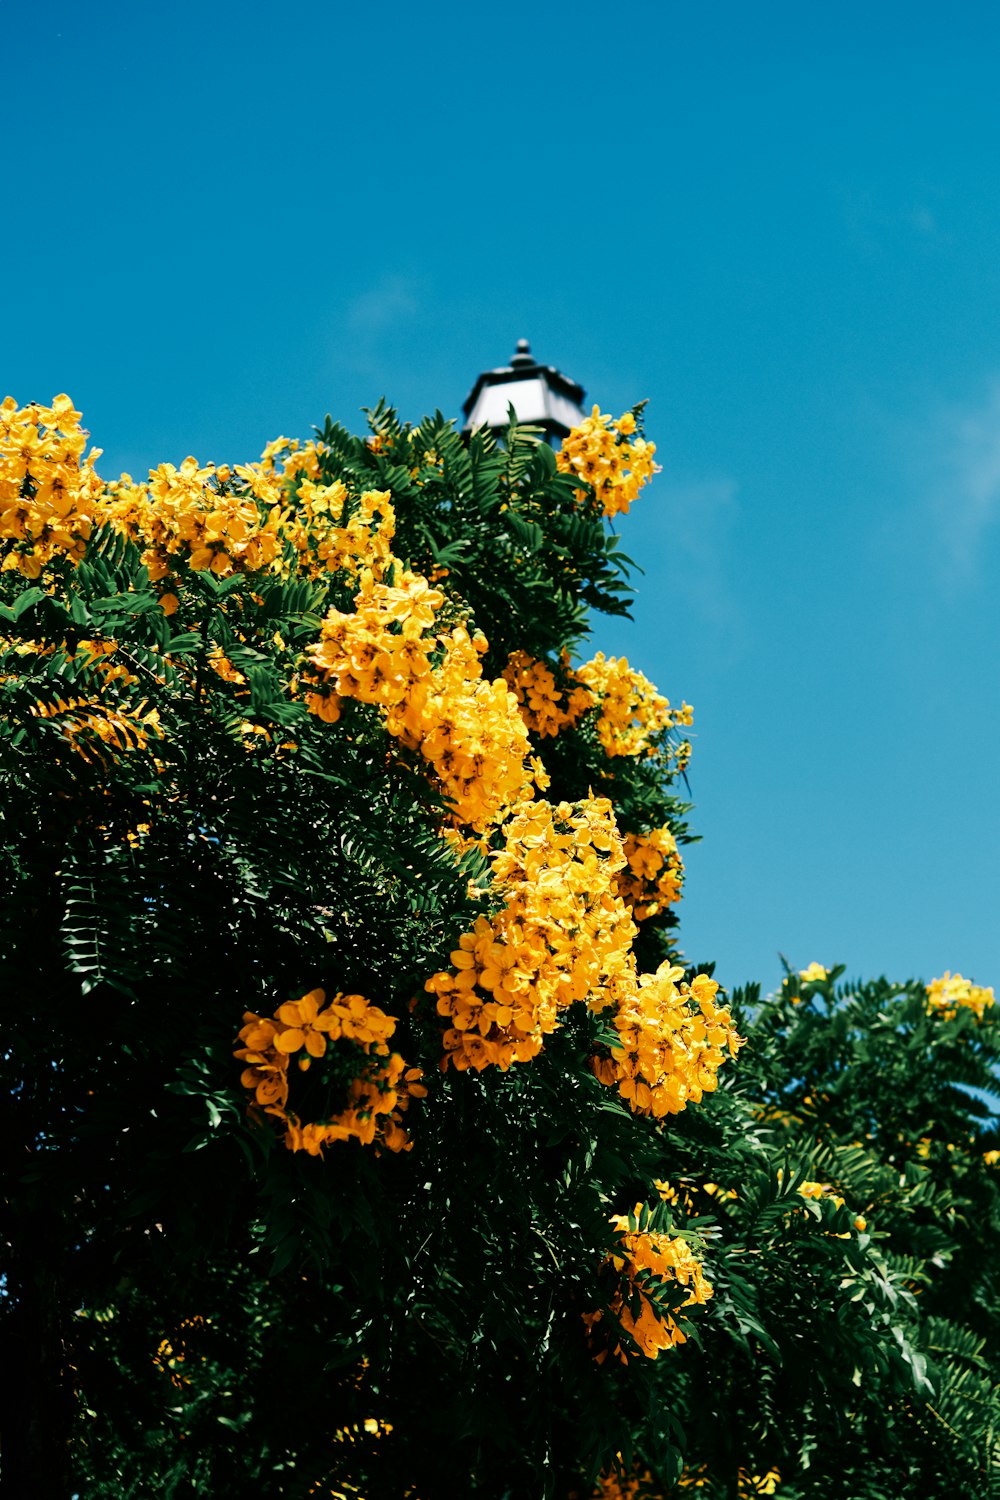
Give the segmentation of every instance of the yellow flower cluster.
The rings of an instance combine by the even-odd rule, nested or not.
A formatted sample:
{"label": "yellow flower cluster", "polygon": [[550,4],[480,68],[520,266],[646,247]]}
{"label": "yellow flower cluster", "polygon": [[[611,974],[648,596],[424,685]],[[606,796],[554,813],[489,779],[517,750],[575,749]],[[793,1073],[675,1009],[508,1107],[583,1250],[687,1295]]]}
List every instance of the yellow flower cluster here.
{"label": "yellow flower cluster", "polygon": [[[32,404],[22,409],[9,397],[0,406],[0,540],[16,544],[5,549],[3,566],[35,579],[56,554],[79,562],[93,529],[106,520],[146,548],[144,559],[154,581],[166,577],[176,559],[183,559],[195,571],[210,570],[221,578],[234,571],[286,570],[285,543],[291,542],[301,570],[311,574],[343,570],[354,578],[366,566],[378,575],[388,567],[395,520],[389,494],[370,490],[353,500],[342,483],[318,484],[319,452],[314,443],[301,450],[283,438],[268,446],[260,465],[202,466],[191,456],[180,465],[162,464],[142,484],[126,474],[106,488],[92,467],[100,449],[83,458],[87,435],[68,395],[59,395],[49,408]],[[276,474],[275,455],[289,448],[282,475]]]}
{"label": "yellow flower cluster", "polygon": [[452,968],[428,978],[425,989],[437,995],[437,1012],[451,1023],[443,1036],[445,1055],[442,1066],[479,1070],[493,1063],[505,1071],[515,1061],[527,1061],[541,1050],[544,1037],[558,1028],[560,1009],[593,995],[601,1005],[609,1003],[630,961],[630,944],[636,930],[626,909],[613,892],[613,881],[624,860],[610,802],[603,798],[589,798],[577,803],[525,802],[504,827],[505,847],[492,855],[495,886],[505,903],[493,919],[481,915],[450,956]]}
{"label": "yellow flower cluster", "polygon": [[734,1056],[744,1040],[738,1036],[730,1012],[714,1003],[719,984],[704,974],[697,975],[688,986],[681,978],[683,971],[664,962],[653,975],[641,975],[636,983],[620,989],[616,1011],[611,1020],[619,1038],[607,1057],[594,1057],[591,1066],[602,1083],[615,1086],[634,1112],[658,1117],[679,1112],[717,1087],[717,1074],[727,1052]]}
{"label": "yellow flower cluster", "polygon": [[576,475],[591,486],[605,516],[610,517],[627,512],[639,491],[659,469],[654,460],[655,446],[636,434],[636,418],[632,411],[615,420],[594,405],[591,414],[569,432],[556,456],[557,467],[563,472]]}
{"label": "yellow flower cluster", "polygon": [[324,485],[302,477],[282,525],[283,533],[289,537],[296,550],[300,570],[313,575],[341,571],[356,580],[366,568],[377,579],[384,578],[392,562],[391,545],[395,530],[395,514],[389,491],[364,491],[355,501],[340,480]]}
{"label": "yellow flower cluster", "polygon": [[10,396],[0,404],[0,545],[3,569],[35,579],[52,558],[59,555],[77,563],[82,557],[93,528],[99,523],[103,484],[92,467],[101,450],[83,456],[88,434],[80,425],[81,413],[75,410],[68,395],[56,395],[50,407],[31,404],[21,410]]}
{"label": "yellow flower cluster", "polygon": [[527,1061],[541,1050],[544,1038],[558,1027],[560,1010],[583,999],[594,1012],[611,1011],[617,1040],[606,1056],[592,1058],[593,1071],[604,1084],[617,1087],[634,1112],[660,1117],[677,1112],[715,1088],[726,1047],[734,1055],[741,1043],[729,1011],[715,1004],[718,983],[702,974],[685,984],[681,970],[663,964],[656,974],[638,976],[631,945],[637,929],[616,887],[625,858],[608,799],[588,798],[577,804],[526,802],[506,824],[504,848],[492,855],[494,888],[504,904],[493,918],[481,915],[450,956],[451,969],[431,975],[424,988],[437,996],[437,1012],[451,1023],[444,1034],[445,1059],[460,1070]]}
{"label": "yellow flower cluster", "polygon": [[[246,1064],[241,1080],[256,1104],[283,1126],[287,1149],[320,1155],[324,1146],[354,1138],[365,1144],[375,1143],[394,1152],[409,1149],[410,1143],[400,1119],[411,1098],[426,1095],[419,1068],[408,1068],[402,1057],[389,1049],[388,1041],[395,1031],[396,1021],[362,996],[337,994],[327,1005],[325,991],[316,988],[296,1001],[287,1001],[268,1019],[247,1011],[235,1056]],[[304,1124],[289,1110],[289,1059],[297,1054],[298,1069],[307,1072],[313,1059],[325,1056],[330,1042],[347,1041],[357,1052],[359,1070],[349,1084],[347,1106],[327,1120]]]}
{"label": "yellow flower cluster", "polygon": [[654,1178],[653,1186],[662,1202],[676,1205],[681,1212],[690,1215],[695,1212],[695,1195],[698,1190],[710,1197],[716,1198],[719,1202],[734,1201],[738,1195],[734,1189],[727,1189],[712,1181],[707,1181],[697,1184],[688,1179],[680,1179],[676,1186],[664,1180]]}
{"label": "yellow flower cluster", "polygon": [[352,1445],[362,1440],[362,1435],[378,1438],[388,1435],[393,1431],[393,1424],[379,1418],[371,1417],[361,1422],[357,1422],[334,1430],[331,1438],[334,1442]]}
{"label": "yellow flower cluster", "polygon": [[[772,1496],[777,1494],[781,1479],[780,1473],[776,1468],[772,1468],[762,1475],[751,1474],[741,1467],[738,1472],[738,1490],[739,1500],[750,1500],[757,1496]],[[703,1465],[695,1469],[686,1467],[677,1482],[680,1489],[712,1487],[714,1482],[708,1469]]]}
{"label": "yellow flower cluster", "polygon": [[933,981],[926,988],[928,1013],[940,1015],[945,1020],[955,1019],[960,1007],[971,1010],[978,1021],[982,1020],[986,1010],[995,1005],[994,989],[979,986],[965,979],[959,974],[952,975],[949,970],[943,976]]}
{"label": "yellow flower cluster", "polygon": [[267,444],[261,458],[261,469],[268,476],[277,476],[277,460],[281,459],[282,469],[281,479],[285,485],[292,486],[300,474],[314,480],[319,477],[322,456],[319,444],[314,440],[301,445],[299,440],[280,436]]}
{"label": "yellow flower cluster", "polygon": [[[635,1466],[628,1475],[621,1475],[613,1471],[602,1473],[595,1488],[592,1493],[591,1500],[650,1500],[660,1492],[649,1469],[640,1470]],[[616,1456],[621,1460],[621,1453]]]}
{"label": "yellow flower cluster", "polygon": [[[501,677],[490,681],[483,677],[480,656],[487,644],[483,636],[473,640],[465,629],[459,626],[441,641],[446,653],[425,684],[426,692],[388,712],[386,729],[429,762],[460,823],[481,833],[501,823],[511,809],[532,795],[532,771],[527,763],[530,747],[516,700]],[[542,783],[537,767],[533,778]]]}
{"label": "yellow flower cluster", "polygon": [[[475,642],[461,625],[441,636],[434,633],[435,614],[445,599],[419,575],[403,571],[394,585],[377,582],[365,572],[353,615],[331,610],[309,655],[318,680],[305,697],[309,709],[331,723],[339,717],[341,699],[351,697],[383,708],[387,731],[429,762],[459,821],[480,833],[500,822],[510,808],[530,793],[531,777],[525,765],[530,743],[515,700],[503,679],[484,680],[480,660],[481,637]],[[432,656],[444,652],[439,665],[432,665]]]}
{"label": "yellow flower cluster", "polygon": [[676,842],[666,825],[644,834],[627,833],[624,838],[624,852],[627,864],[618,877],[618,892],[624,902],[631,906],[634,921],[641,922],[659,914],[681,898],[684,867]]}
{"label": "yellow flower cluster", "polygon": [[[611,1310],[623,1328],[634,1340],[644,1357],[656,1359],[661,1351],[685,1343],[688,1339],[675,1314],[658,1307],[645,1290],[643,1272],[656,1279],[677,1282],[688,1290],[683,1306],[706,1303],[713,1295],[713,1288],[706,1278],[701,1263],[682,1237],[638,1228],[643,1205],[637,1204],[633,1216],[614,1216],[611,1221],[618,1235],[618,1246],[608,1257],[613,1269],[627,1280],[627,1288],[616,1292],[610,1304]],[[584,1315],[584,1321],[590,1329],[602,1319],[602,1312]],[[619,1343],[610,1351],[626,1363],[628,1355]],[[602,1350],[596,1357],[602,1361],[607,1351]]]}
{"label": "yellow flower cluster", "polygon": [[799,971],[799,979],[806,984],[825,982],[829,976],[827,968],[818,962],[813,961],[806,968]]}
{"label": "yellow flower cluster", "polygon": [[150,472],[148,484],[136,484],[127,473],[108,488],[107,519],[146,548],[143,559],[154,582],[166,577],[176,560],[184,560],[193,571],[209,570],[218,577],[275,566],[283,548],[281,493],[259,465],[229,467],[210,464],[202,466],[190,455],[179,467],[166,462]]}
{"label": "yellow flower cluster", "polygon": [[[677,726],[690,726],[694,710],[685,702],[676,710],[645,676],[631,668],[625,658],[606,658],[602,652],[575,670],[564,653],[558,672],[548,664],[520,651],[511,654],[503,676],[513,690],[528,730],[540,737],[553,736],[578,724],[586,712],[597,705],[596,731],[607,756],[648,756],[660,748],[663,734]],[[684,768],[692,751],[686,740],[668,750],[679,770]]]}
{"label": "yellow flower cluster", "polygon": [[[800,1196],[808,1200],[820,1202],[830,1202],[835,1209],[845,1208],[845,1199],[831,1184],[817,1181],[807,1180],[800,1183],[797,1190]],[[852,1216],[853,1228],[859,1232],[864,1232],[867,1227],[867,1222],[863,1215]],[[833,1237],[846,1240],[851,1238],[850,1232],[837,1233],[826,1231]],[[784,1174],[780,1168],[778,1173],[779,1181]]]}
{"label": "yellow flower cluster", "polygon": [[311,711],[330,723],[339,718],[344,697],[390,709],[403,705],[412,712],[418,699],[426,698],[426,684],[432,670],[430,658],[438,639],[430,632],[445,597],[418,575],[402,570],[393,585],[376,581],[370,573],[363,576],[352,615],[331,608],[322,626],[320,640],[307,652],[317,675],[316,689],[307,692],[305,701]]}
{"label": "yellow flower cluster", "polygon": [[[166,1336],[162,1338],[152,1359],[153,1365],[163,1373],[168,1375],[172,1385],[178,1388],[183,1388],[192,1384],[191,1378],[180,1369],[186,1362],[188,1353],[187,1330],[204,1328],[210,1321],[199,1315],[195,1315],[182,1320],[172,1340]],[[202,1365],[207,1361],[204,1355],[199,1358]]]}
{"label": "yellow flower cluster", "polygon": [[562,661],[563,684],[557,682],[556,674],[550,666],[522,651],[511,653],[503,675],[517,699],[521,714],[529,731],[541,737],[554,736],[566,728],[573,727],[594,702],[592,693],[576,679],[565,656]]}
{"label": "yellow flower cluster", "polygon": [[[597,653],[593,660],[577,669],[577,678],[599,698],[600,708],[596,729],[607,756],[643,756],[654,750],[656,738],[675,725],[691,725],[693,710],[685,702],[679,710],[672,710],[668,699],[659,694],[647,678],[631,668],[626,658],[605,658],[604,653]],[[687,761],[690,746],[680,746],[675,754],[680,765]]]}

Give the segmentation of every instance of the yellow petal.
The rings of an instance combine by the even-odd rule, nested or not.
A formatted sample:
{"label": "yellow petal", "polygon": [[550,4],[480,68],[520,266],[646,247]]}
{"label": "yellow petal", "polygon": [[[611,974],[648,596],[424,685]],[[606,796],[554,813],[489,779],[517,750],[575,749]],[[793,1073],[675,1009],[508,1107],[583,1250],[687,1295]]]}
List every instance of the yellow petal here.
{"label": "yellow petal", "polygon": [[296,1026],[278,1034],[275,1039],[274,1045],[278,1051],[290,1054],[300,1049],[304,1044],[306,1040],[305,1032]]}
{"label": "yellow petal", "polygon": [[[313,991],[306,995],[296,1002],[300,1017],[303,1023],[310,1023],[315,1020],[318,1009],[317,992]],[[319,995],[322,995],[322,991],[318,991]]]}

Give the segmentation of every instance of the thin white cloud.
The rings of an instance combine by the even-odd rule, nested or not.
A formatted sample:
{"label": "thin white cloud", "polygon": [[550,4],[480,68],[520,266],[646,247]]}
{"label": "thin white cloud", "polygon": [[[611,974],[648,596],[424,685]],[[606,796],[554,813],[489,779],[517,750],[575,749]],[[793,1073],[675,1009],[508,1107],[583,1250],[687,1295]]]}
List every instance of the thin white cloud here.
{"label": "thin white cloud", "polygon": [[674,544],[685,556],[688,563],[696,567],[703,582],[723,576],[720,560],[721,546],[735,520],[738,485],[734,479],[720,477],[683,483],[667,481],[663,485],[665,510],[669,515],[669,525]]}
{"label": "thin white cloud", "polygon": [[643,567],[646,575],[635,578],[640,598],[657,596],[666,581],[672,597],[715,638],[719,650],[726,641],[730,652],[740,655],[745,638],[741,609],[734,586],[734,567],[730,538],[739,510],[737,481],[728,477],[681,480],[671,480],[661,477],[639,503],[647,506],[642,529],[634,543],[626,528],[622,545]]}
{"label": "thin white cloud", "polygon": [[420,308],[412,286],[404,277],[391,276],[382,279],[376,286],[356,296],[348,305],[347,314],[348,325],[353,333],[373,337],[383,333],[400,322],[413,316]]}
{"label": "thin white cloud", "polygon": [[939,236],[941,232],[936,215],[927,205],[918,205],[909,216],[911,225],[921,236],[932,237]]}

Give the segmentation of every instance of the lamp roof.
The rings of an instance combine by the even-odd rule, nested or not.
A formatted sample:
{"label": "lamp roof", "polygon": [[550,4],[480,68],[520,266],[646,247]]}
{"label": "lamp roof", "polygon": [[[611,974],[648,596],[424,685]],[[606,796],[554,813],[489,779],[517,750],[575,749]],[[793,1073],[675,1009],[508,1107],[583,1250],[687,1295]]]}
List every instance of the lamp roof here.
{"label": "lamp roof", "polygon": [[517,341],[516,350],[508,365],[481,372],[463,405],[466,431],[485,425],[495,430],[505,429],[508,422],[508,405],[513,405],[519,420],[527,424],[541,426],[550,437],[564,437],[583,417],[584,388],[554,367],[537,361],[531,352],[528,340],[522,338]]}

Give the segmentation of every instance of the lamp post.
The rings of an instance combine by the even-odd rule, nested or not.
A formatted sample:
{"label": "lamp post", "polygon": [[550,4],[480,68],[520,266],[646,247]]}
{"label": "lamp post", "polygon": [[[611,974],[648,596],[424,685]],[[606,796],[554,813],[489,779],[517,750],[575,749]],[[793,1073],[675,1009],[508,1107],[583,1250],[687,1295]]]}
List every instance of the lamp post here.
{"label": "lamp post", "polygon": [[486,426],[499,437],[508,427],[508,406],[513,405],[519,423],[541,428],[548,442],[557,445],[584,416],[582,405],[585,393],[583,387],[553,367],[538,363],[532,354],[527,339],[519,339],[509,365],[480,373],[462,408],[466,419],[463,431],[468,434],[475,428]]}

